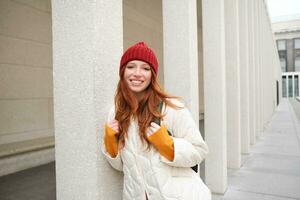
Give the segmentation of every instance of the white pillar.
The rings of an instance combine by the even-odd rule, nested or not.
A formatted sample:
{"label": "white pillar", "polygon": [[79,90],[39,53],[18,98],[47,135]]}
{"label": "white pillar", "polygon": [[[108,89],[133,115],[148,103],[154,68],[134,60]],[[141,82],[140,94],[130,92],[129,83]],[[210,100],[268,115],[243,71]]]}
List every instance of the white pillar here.
{"label": "white pillar", "polygon": [[288,75],[284,76],[286,77],[285,82],[286,80],[286,96],[288,99],[289,95],[289,76]]}
{"label": "white pillar", "polygon": [[249,98],[250,110],[250,143],[255,145],[256,139],[256,94],[255,90],[256,86],[255,81],[255,64],[254,39],[254,1],[250,0],[248,2],[248,26],[249,48],[249,84],[250,94]]}
{"label": "white pillar", "polygon": [[163,0],[163,27],[164,49],[164,85],[167,91],[172,94],[183,98],[193,117],[196,122],[199,122],[199,113],[198,68],[197,29],[197,13],[196,0],[183,1],[181,0]]}
{"label": "white pillar", "polygon": [[261,134],[261,113],[260,94],[261,85],[260,76],[260,49],[261,51],[259,40],[260,35],[259,34],[259,9],[258,4],[260,0],[255,0],[253,1],[254,5],[254,20],[255,44],[255,67],[256,71],[255,74],[255,78],[256,102],[256,137],[260,136]]}
{"label": "white pillar", "polygon": [[111,168],[100,152],[100,140],[109,107],[113,104],[113,97],[118,77],[118,65],[123,46],[122,17],[122,1],[108,1],[104,2],[92,1],[58,1],[52,0],[53,37],[53,61],[54,83],[54,110],[55,132],[56,182],[57,200],[63,200],[70,199],[74,200],[91,199],[97,200],[104,199],[121,199],[122,193],[122,175]]}
{"label": "white pillar", "polygon": [[249,88],[249,58],[248,54],[249,50],[248,43],[248,11],[247,0],[240,0],[239,3],[239,25],[240,51],[240,65],[240,96],[241,112],[240,116],[241,120],[241,153],[249,153],[250,147],[250,141],[249,128],[250,130],[249,121],[249,97],[250,93]]}
{"label": "white pillar", "polygon": [[292,78],[292,93],[293,91],[292,96],[292,97],[296,96],[293,94],[295,94],[295,90],[294,81],[295,83],[294,79],[295,75],[293,73]]}
{"label": "white pillar", "polygon": [[267,18],[265,10],[265,2],[263,1],[261,2],[262,6],[262,17],[261,21],[262,33],[262,37],[261,39],[263,43],[262,44],[262,66],[261,70],[262,88],[262,103],[263,109],[262,114],[263,114],[262,118],[265,124],[266,123],[267,123],[269,119],[267,113],[268,115],[268,106],[266,102],[268,102],[267,97],[268,90],[267,88],[268,76],[266,75],[268,70],[267,64],[267,60],[268,60],[266,51],[267,49],[266,45],[268,36],[266,29],[267,24],[266,21]]}
{"label": "white pillar", "polygon": [[240,115],[240,75],[239,66],[240,68],[239,55],[240,51],[239,50],[239,9],[238,0],[233,0],[229,1],[225,1],[225,34],[226,70],[226,84],[227,122],[227,167],[232,168],[238,169],[241,164],[241,156]]}
{"label": "white pillar", "polygon": [[203,50],[204,72],[204,85],[205,119],[205,131],[206,141],[209,147],[210,152],[206,160],[205,173],[206,171],[206,183],[213,192],[220,193],[224,193],[227,187],[227,160],[226,129],[226,97],[225,64],[225,53],[224,7],[224,0],[203,0],[202,3],[203,29]]}
{"label": "white pillar", "polygon": [[260,116],[261,126],[260,128],[262,132],[264,131],[264,127],[265,123],[264,118],[264,106],[263,101],[264,103],[263,97],[264,91],[264,87],[263,68],[263,56],[264,50],[263,52],[264,46],[264,42],[263,38],[264,32],[263,33],[264,28],[263,23],[264,18],[263,11],[263,1],[258,1],[259,5],[259,43],[260,55],[259,53],[260,68],[259,72],[260,72],[259,76],[260,82],[260,107],[261,105],[260,112]]}
{"label": "white pillar", "polygon": [[298,91],[298,96],[296,97],[299,97],[300,95],[300,73],[297,73],[298,77],[298,89],[297,87]]}

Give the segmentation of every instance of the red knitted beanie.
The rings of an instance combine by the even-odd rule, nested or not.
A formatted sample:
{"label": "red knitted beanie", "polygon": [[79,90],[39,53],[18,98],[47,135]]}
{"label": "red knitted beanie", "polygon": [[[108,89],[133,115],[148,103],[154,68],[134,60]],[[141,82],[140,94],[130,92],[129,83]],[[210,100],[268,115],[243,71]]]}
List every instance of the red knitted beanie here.
{"label": "red knitted beanie", "polygon": [[148,63],[153,69],[156,75],[157,75],[158,71],[158,63],[157,58],[154,52],[151,48],[149,48],[145,42],[139,42],[135,44],[127,49],[122,56],[120,63],[120,71],[118,72],[121,72],[121,70],[129,61],[136,60],[140,60]]}

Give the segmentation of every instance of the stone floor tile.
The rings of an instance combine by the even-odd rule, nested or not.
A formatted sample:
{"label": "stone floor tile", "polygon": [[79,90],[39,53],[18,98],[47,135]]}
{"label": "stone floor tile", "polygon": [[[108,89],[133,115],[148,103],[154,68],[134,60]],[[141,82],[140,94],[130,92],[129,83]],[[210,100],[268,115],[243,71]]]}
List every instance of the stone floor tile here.
{"label": "stone floor tile", "polygon": [[300,199],[300,192],[299,188],[300,184],[300,176],[296,176],[286,175],[275,173],[265,171],[259,172],[248,170],[237,170],[229,179],[229,189],[237,190],[246,191],[254,193],[260,193],[268,195],[275,196],[291,198]]}
{"label": "stone floor tile", "polygon": [[55,166],[54,162],[49,164],[33,168],[16,173],[0,177],[0,199],[3,200],[56,200],[55,177]]}
{"label": "stone floor tile", "polygon": [[[224,200],[296,200],[296,199],[284,197],[281,197],[269,195],[257,193],[242,191],[233,190],[229,190],[225,193],[227,194],[221,199]],[[215,200],[214,198],[213,200]]]}

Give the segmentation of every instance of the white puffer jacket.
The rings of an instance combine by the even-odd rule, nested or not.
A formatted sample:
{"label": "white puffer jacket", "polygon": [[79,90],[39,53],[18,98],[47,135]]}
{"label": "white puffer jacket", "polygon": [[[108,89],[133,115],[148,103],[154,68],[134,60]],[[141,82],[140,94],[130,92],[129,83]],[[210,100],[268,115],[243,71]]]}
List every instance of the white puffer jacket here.
{"label": "white puffer jacket", "polygon": [[[166,114],[162,122],[173,135],[174,147],[174,160],[170,161],[160,155],[158,151],[153,147],[149,150],[146,149],[146,145],[143,144],[138,135],[138,126],[136,121],[132,121],[128,130],[128,137],[125,141],[125,146],[114,159],[106,152],[104,142],[102,145],[102,151],[112,167],[124,173],[123,200],[145,200],[147,195],[149,200],[210,200],[211,196],[210,191],[202,181],[197,173],[194,172],[190,167],[200,163],[205,157],[208,152],[207,145],[203,140],[197,127],[189,112],[186,108],[178,110],[168,107],[162,109]],[[112,108],[107,121],[114,119],[115,114],[114,108]],[[182,107],[184,106],[176,100],[176,104]]]}

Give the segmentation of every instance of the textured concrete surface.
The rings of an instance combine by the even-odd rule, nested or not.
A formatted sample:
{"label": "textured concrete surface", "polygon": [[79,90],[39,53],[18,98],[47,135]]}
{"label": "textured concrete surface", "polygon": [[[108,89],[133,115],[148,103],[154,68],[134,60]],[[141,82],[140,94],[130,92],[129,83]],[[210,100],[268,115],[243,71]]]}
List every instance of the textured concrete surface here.
{"label": "textured concrete surface", "polygon": [[[164,60],[164,88],[171,94],[182,97],[194,120],[199,121],[199,105],[198,72],[197,26],[197,9],[196,11],[197,4],[197,0],[191,0],[189,1],[176,1],[176,4],[172,1],[162,1],[163,13],[163,38]],[[178,80],[184,80],[179,84]]]}
{"label": "textured concrete surface", "polygon": [[227,112],[227,148],[227,157],[227,167],[237,169],[241,166],[241,133],[240,129],[241,125],[241,104],[240,71],[239,58],[240,54],[239,45],[239,13],[238,0],[227,1],[224,5],[225,17],[225,37],[226,43],[230,44],[232,45],[225,45],[226,49],[225,51],[226,59],[226,105],[228,110],[231,110],[231,112]]}
{"label": "textured concrete surface", "polygon": [[243,89],[239,92],[241,93],[241,98],[240,102],[241,106],[240,122],[241,128],[241,142],[241,149],[242,153],[248,153],[249,151],[250,146],[249,119],[249,115],[246,113],[249,113],[249,95],[250,97],[249,88],[249,59],[248,54],[249,56],[248,47],[248,2],[246,1],[240,1],[238,2],[239,6],[239,39],[240,37],[239,43],[240,47],[239,48],[243,50],[243,53],[240,53],[240,60],[239,58],[240,64],[240,88],[242,88]]}
{"label": "textured concrete surface", "polygon": [[52,33],[51,10],[51,0],[36,1],[10,0],[2,0],[0,3],[0,47],[1,51],[0,56],[1,63],[0,72],[0,95],[1,99],[0,104],[0,145],[46,137],[54,135],[53,128],[54,125],[53,120],[53,94],[52,81],[53,77],[52,68]]}
{"label": "textured concrete surface", "polygon": [[40,166],[54,161],[55,159],[55,152],[54,148],[48,148],[46,149],[41,149],[41,150],[24,153],[12,156],[4,157],[5,158],[0,158],[0,177],[10,174],[18,172],[24,170],[36,167],[36,166]]}
{"label": "textured concrete surface", "polygon": [[294,111],[295,110],[300,117],[300,103],[291,99],[291,104],[287,99],[283,99],[281,104],[274,114],[271,120],[260,138],[257,138],[257,143],[251,147],[250,153],[247,155],[243,155],[243,162],[242,167],[238,170],[228,170],[228,187],[226,193],[223,195],[214,195],[212,200],[287,200],[300,199],[300,192],[299,188],[300,182],[300,144],[297,129],[299,122]]}
{"label": "textured concrete surface", "polygon": [[213,1],[202,1],[202,24],[203,42],[203,62],[204,70],[203,68],[204,86],[204,100],[205,104],[204,108],[205,112],[205,139],[210,149],[214,149],[209,154],[205,161],[206,164],[205,169],[206,182],[212,191],[222,193],[226,190],[227,174],[227,163],[223,147],[226,146],[227,141],[226,138],[226,110],[225,67],[225,38],[223,37],[225,33],[224,20],[224,1],[220,0],[215,0]]}
{"label": "textured concrete surface", "polygon": [[57,198],[61,200],[108,199],[121,199],[122,191],[122,175],[111,168],[99,151],[104,125],[109,111],[113,103],[113,99],[118,80],[118,65],[123,47],[123,30],[122,1],[52,1],[53,59],[53,72],[54,76],[53,83],[55,134],[56,183]]}

